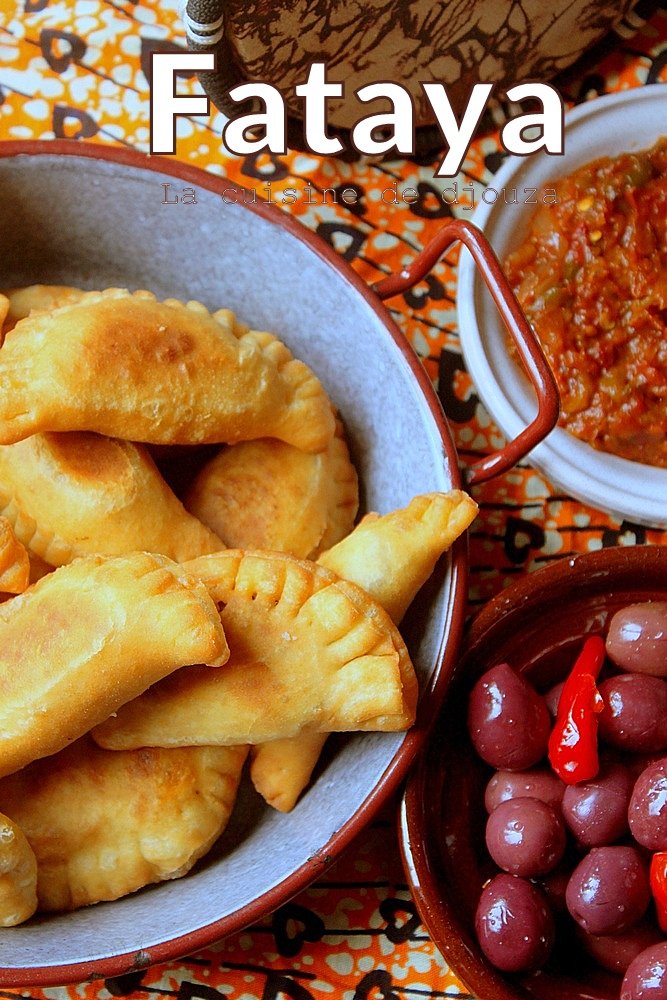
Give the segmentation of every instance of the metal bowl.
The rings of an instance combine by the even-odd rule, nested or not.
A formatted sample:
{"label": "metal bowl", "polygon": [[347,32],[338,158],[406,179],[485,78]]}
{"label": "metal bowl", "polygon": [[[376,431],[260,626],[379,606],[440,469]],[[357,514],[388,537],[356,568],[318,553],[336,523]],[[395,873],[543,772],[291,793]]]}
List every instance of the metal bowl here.
{"label": "metal bowl", "polygon": [[[45,282],[96,288],[114,286],[151,289],[157,296],[199,300],[210,308],[229,307],[255,328],[272,330],[317,373],[343,417],[362,486],[362,508],[384,512],[403,506],[416,494],[460,486],[457,458],[447,423],[425,369],[381,301],[399,289],[394,281],[371,290],[332,249],[275,206],[259,203],[229,181],[172,160],[143,156],[125,149],[67,141],[0,144],[0,244],[3,248],[0,287]],[[183,879],[147,888],[123,899],[67,914],[38,918],[4,936],[0,984],[12,987],[46,985],[119,974],[192,952],[261,918],[317,878],[401,783],[432,722],[458,650],[466,596],[466,545],[459,539],[404,619],[403,631],[420,679],[421,695],[416,726],[406,734],[362,734],[332,739],[313,783],[290,814],[273,812],[244,784],[230,823],[214,851]],[[502,456],[491,456],[474,475],[484,478],[525,454],[522,443]],[[551,396],[537,434],[544,434],[556,415],[557,404]]]}

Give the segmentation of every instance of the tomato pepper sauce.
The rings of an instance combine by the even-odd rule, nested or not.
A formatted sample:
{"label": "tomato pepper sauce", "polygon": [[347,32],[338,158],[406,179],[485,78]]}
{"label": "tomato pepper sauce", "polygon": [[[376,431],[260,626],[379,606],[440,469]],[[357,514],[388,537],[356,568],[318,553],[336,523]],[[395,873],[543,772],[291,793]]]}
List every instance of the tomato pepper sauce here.
{"label": "tomato pepper sauce", "polygon": [[515,293],[543,346],[559,386],[562,408],[560,424],[595,448],[635,461],[667,468],[667,137],[662,138],[649,150],[596,160],[555,183],[556,201],[538,208],[523,244],[506,259],[505,268]]}

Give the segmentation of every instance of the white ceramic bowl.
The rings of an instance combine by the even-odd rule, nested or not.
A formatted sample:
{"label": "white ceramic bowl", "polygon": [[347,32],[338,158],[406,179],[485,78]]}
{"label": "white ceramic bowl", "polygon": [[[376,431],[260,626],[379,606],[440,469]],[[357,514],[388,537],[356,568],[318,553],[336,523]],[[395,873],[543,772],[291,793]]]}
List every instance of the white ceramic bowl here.
{"label": "white ceramic bowl", "polygon": [[[423,368],[377,296],[331,250],[275,206],[246,207],[239,188],[237,205],[220,193],[233,187],[227,181],[171,160],[148,158],[120,149],[67,142],[0,144],[0,287],[40,282],[72,284],[90,288],[109,286],[146,287],[161,296],[198,299],[211,307],[228,306],[257,328],[275,330],[319,375],[344,416],[363,489],[363,507],[384,512],[404,505],[415,494],[459,485],[456,455],[438,400]],[[185,878],[146,889],[124,899],[65,914],[36,919],[2,934],[1,986],[39,986],[119,974],[194,951],[263,917],[319,875],[402,781],[437,708],[457,650],[465,606],[465,540],[459,540],[409,614],[403,630],[421,680],[422,694],[417,725],[409,734],[366,734],[332,739],[316,781],[289,815],[273,812],[246,786],[229,826],[213,853]],[[186,187],[194,188],[198,204],[162,205],[165,183],[172,199]]]}
{"label": "white ceramic bowl", "polygon": [[[599,157],[648,148],[666,131],[667,84],[656,84],[594,99],[576,108],[565,117],[565,151],[562,157],[538,153],[525,157],[509,156],[490,184],[500,195],[493,204],[480,202],[471,219],[483,231],[500,260],[521,243],[534,207],[522,203],[530,187],[541,193],[554,180]],[[667,528],[667,470],[645,465],[598,451],[559,427],[531,453],[529,460],[558,488],[596,508],[637,523]],[[506,352],[506,334],[467,250],[462,251],[459,265],[457,303],[462,350],[467,367],[484,406],[505,435],[513,439],[537,411],[532,393],[522,374]],[[519,204],[503,204],[502,191],[511,202],[516,187]]]}

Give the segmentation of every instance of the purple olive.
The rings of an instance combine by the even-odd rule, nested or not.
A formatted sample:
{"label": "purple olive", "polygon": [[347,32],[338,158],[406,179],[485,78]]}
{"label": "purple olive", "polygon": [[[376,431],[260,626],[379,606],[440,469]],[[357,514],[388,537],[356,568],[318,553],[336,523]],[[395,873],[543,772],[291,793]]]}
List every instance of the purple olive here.
{"label": "purple olive", "polygon": [[496,771],[487,784],[484,801],[487,812],[491,813],[501,802],[520,797],[529,797],[539,799],[556,808],[560,808],[566,786],[557,776],[554,772],[546,768],[536,768],[523,771],[512,771],[502,770]]}
{"label": "purple olive", "polygon": [[552,912],[556,915],[567,914],[566,899],[566,893],[567,887],[571,874],[571,869],[566,860],[555,869],[539,879],[539,886],[544,892]]}
{"label": "purple olive", "polygon": [[663,935],[656,923],[647,917],[632,927],[619,933],[606,935],[589,935],[579,927],[577,939],[585,950],[600,966],[613,973],[622,975],[641,952],[663,940]]}
{"label": "purple olive", "polygon": [[667,758],[664,757],[645,768],[635,783],[630,801],[628,812],[629,826],[634,839],[642,846],[654,851],[667,851]]}
{"label": "purple olive", "polygon": [[530,877],[546,874],[556,866],[564,854],[566,843],[565,827],[560,816],[553,807],[536,798],[516,798],[500,803],[488,818],[486,826],[486,845],[491,857],[500,868],[512,874]]}
{"label": "purple olive", "polygon": [[481,758],[496,769],[523,770],[535,764],[545,755],[551,724],[550,716],[543,699],[525,678],[504,663],[490,669],[477,681],[470,695],[468,710],[468,729],[472,743]]}
{"label": "purple olive", "polygon": [[599,687],[605,706],[599,717],[599,735],[611,746],[633,752],[658,752],[667,748],[667,682],[661,678],[637,673],[615,675],[603,681]]}
{"label": "purple olive", "polygon": [[554,719],[556,718],[561,694],[564,686],[565,681],[560,681],[545,692],[544,696],[545,702],[550,713]]}
{"label": "purple olive", "polygon": [[635,780],[631,772],[621,764],[612,763],[604,765],[596,777],[576,785],[567,786],[562,800],[562,813],[566,824],[580,843],[589,847],[611,844],[628,831],[628,808]]}
{"label": "purple olive", "polygon": [[482,891],[475,917],[475,929],[481,949],[491,964],[503,972],[515,972],[538,968],[545,963],[553,946],[555,935],[554,920],[543,893],[528,880],[513,875],[501,874],[491,880]]}
{"label": "purple olive", "polygon": [[631,963],[626,972],[622,982],[619,1000],[667,1000],[667,940],[649,947],[640,953]]}
{"label": "purple olive", "polygon": [[643,754],[633,754],[630,756],[626,756],[624,762],[633,776],[635,781],[643,772],[648,767],[664,759],[664,753],[645,753]]}
{"label": "purple olive", "polygon": [[650,896],[648,868],[638,850],[632,846],[611,845],[591,849],[574,870],[566,889],[566,904],[571,915],[584,930],[593,935],[602,935],[620,932],[636,923],[645,914],[650,902]]}
{"label": "purple olive", "polygon": [[629,671],[663,677],[667,677],[667,602],[654,601],[630,605],[617,612],[611,619],[606,640],[606,650],[609,657],[617,666]]}

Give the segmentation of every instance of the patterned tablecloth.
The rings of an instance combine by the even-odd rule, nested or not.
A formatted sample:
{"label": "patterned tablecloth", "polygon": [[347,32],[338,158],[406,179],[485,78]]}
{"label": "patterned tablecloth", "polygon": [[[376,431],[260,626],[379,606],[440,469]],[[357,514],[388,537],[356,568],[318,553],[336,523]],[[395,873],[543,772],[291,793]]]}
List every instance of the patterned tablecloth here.
{"label": "patterned tablecloth", "polygon": [[[42,998],[130,996],[227,997],[231,1000],[306,1000],[329,997],[357,1000],[458,996],[466,992],[432,944],[407,890],[397,848],[394,811],[390,807],[361,835],[324,877],[282,908],[251,927],[190,958],[115,979],[68,987],[22,990],[18,995]],[[0,139],[66,137],[149,150],[149,56],[155,49],[184,49],[185,39],[175,0],[0,0]],[[222,175],[275,200],[334,247],[369,283],[407,264],[449,214],[466,218],[503,159],[496,133],[490,131],[475,139],[458,178],[455,205],[444,204],[435,181],[435,162],[352,163],[301,153],[231,157],[221,147],[221,116],[214,112],[209,118],[179,118],[176,158]],[[617,521],[556,491],[542,475],[527,462],[473,492],[481,511],[470,532],[470,609],[474,609],[522,574],[569,554],[615,545],[665,544],[667,533]],[[471,386],[460,355],[455,316],[456,255],[441,261],[425,281],[391,304],[394,318],[410,339],[436,384],[463,462],[491,452],[502,441]],[[614,37],[606,52],[598,52],[557,83],[569,106],[605,92],[667,81],[667,9],[662,9],[631,38]],[[326,191],[354,187],[359,197],[350,208]],[[418,196],[410,205],[386,192],[415,187]],[[191,78],[183,91],[199,92],[199,84]],[[298,197],[281,197],[290,188]]]}

